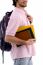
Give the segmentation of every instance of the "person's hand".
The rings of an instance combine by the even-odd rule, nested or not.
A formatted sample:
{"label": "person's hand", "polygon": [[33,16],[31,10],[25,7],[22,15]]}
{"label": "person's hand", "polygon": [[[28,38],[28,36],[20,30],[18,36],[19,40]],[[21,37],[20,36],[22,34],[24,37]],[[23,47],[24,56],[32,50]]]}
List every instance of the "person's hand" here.
{"label": "person's hand", "polygon": [[26,45],[30,45],[34,44],[36,40],[34,39],[30,39],[25,42]]}
{"label": "person's hand", "polygon": [[27,15],[27,17],[30,22],[31,24],[33,20],[33,18],[31,15]]}
{"label": "person's hand", "polygon": [[31,44],[35,43],[36,40],[34,39],[30,39],[26,41],[22,40],[20,43],[16,44],[18,48],[19,47],[23,45],[27,45],[25,46],[29,45],[33,45]]}

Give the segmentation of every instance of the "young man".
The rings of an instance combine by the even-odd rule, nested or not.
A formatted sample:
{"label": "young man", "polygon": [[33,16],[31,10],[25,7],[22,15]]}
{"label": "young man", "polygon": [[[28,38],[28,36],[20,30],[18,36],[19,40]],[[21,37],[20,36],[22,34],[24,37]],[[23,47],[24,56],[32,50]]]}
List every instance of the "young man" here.
{"label": "young man", "polygon": [[[13,0],[13,4],[15,7],[15,8],[12,13],[8,24],[6,32],[5,41],[10,42],[12,46],[11,52],[11,56],[14,61],[14,65],[32,65],[32,57],[34,54],[34,41],[35,40],[31,39],[27,41],[22,40],[16,37],[15,36],[17,30],[19,26],[22,26],[29,25],[29,21],[32,21],[32,17],[30,15],[30,19],[29,16],[27,19],[27,14],[25,10],[24,9],[27,5],[28,0]],[[22,45],[19,47],[17,47],[17,45]]]}

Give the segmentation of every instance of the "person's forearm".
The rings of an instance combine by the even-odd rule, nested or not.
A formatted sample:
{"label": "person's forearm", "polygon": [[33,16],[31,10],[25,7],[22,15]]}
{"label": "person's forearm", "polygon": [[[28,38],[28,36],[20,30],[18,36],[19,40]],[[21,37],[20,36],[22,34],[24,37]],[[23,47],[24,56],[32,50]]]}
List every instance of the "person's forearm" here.
{"label": "person's forearm", "polygon": [[5,41],[11,43],[15,43],[15,41],[17,45],[24,45],[25,43],[25,41],[13,36],[8,35],[6,36],[5,37]]}

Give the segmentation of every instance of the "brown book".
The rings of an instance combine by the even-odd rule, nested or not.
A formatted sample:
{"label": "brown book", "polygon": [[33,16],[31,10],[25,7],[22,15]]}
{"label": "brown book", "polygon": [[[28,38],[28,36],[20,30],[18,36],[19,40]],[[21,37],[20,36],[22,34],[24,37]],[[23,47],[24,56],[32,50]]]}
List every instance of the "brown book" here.
{"label": "brown book", "polygon": [[18,28],[18,31],[17,31],[15,36],[23,40],[27,40],[26,41],[29,39],[35,39],[35,36],[34,29],[33,25],[29,25],[27,26],[23,26]]}

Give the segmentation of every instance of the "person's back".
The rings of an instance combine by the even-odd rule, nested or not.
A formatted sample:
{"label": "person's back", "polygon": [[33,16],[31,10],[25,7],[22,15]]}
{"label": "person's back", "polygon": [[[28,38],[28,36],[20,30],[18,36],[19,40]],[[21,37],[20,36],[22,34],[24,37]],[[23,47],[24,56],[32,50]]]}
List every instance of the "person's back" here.
{"label": "person's back", "polygon": [[[25,5],[24,8],[26,6],[25,3],[26,5],[27,0],[25,1],[18,1],[20,0],[16,1],[18,2],[17,4],[17,8],[16,6],[12,13],[10,18],[6,32],[5,41],[6,41],[10,42],[12,46],[11,53],[12,58],[14,61],[14,65],[31,65],[29,64],[33,65],[30,63],[32,63],[31,58],[34,54],[34,43],[33,45],[34,41],[33,40],[27,41],[27,42],[18,38],[15,37],[16,32],[19,27],[21,26],[25,26],[30,24],[28,19],[27,16],[27,15],[23,7],[22,7],[19,7],[21,3],[22,5],[23,6],[23,3]],[[21,44],[21,46],[17,47],[17,43],[18,45]],[[30,46],[29,44],[30,42]],[[19,3],[19,6],[18,4]]]}

